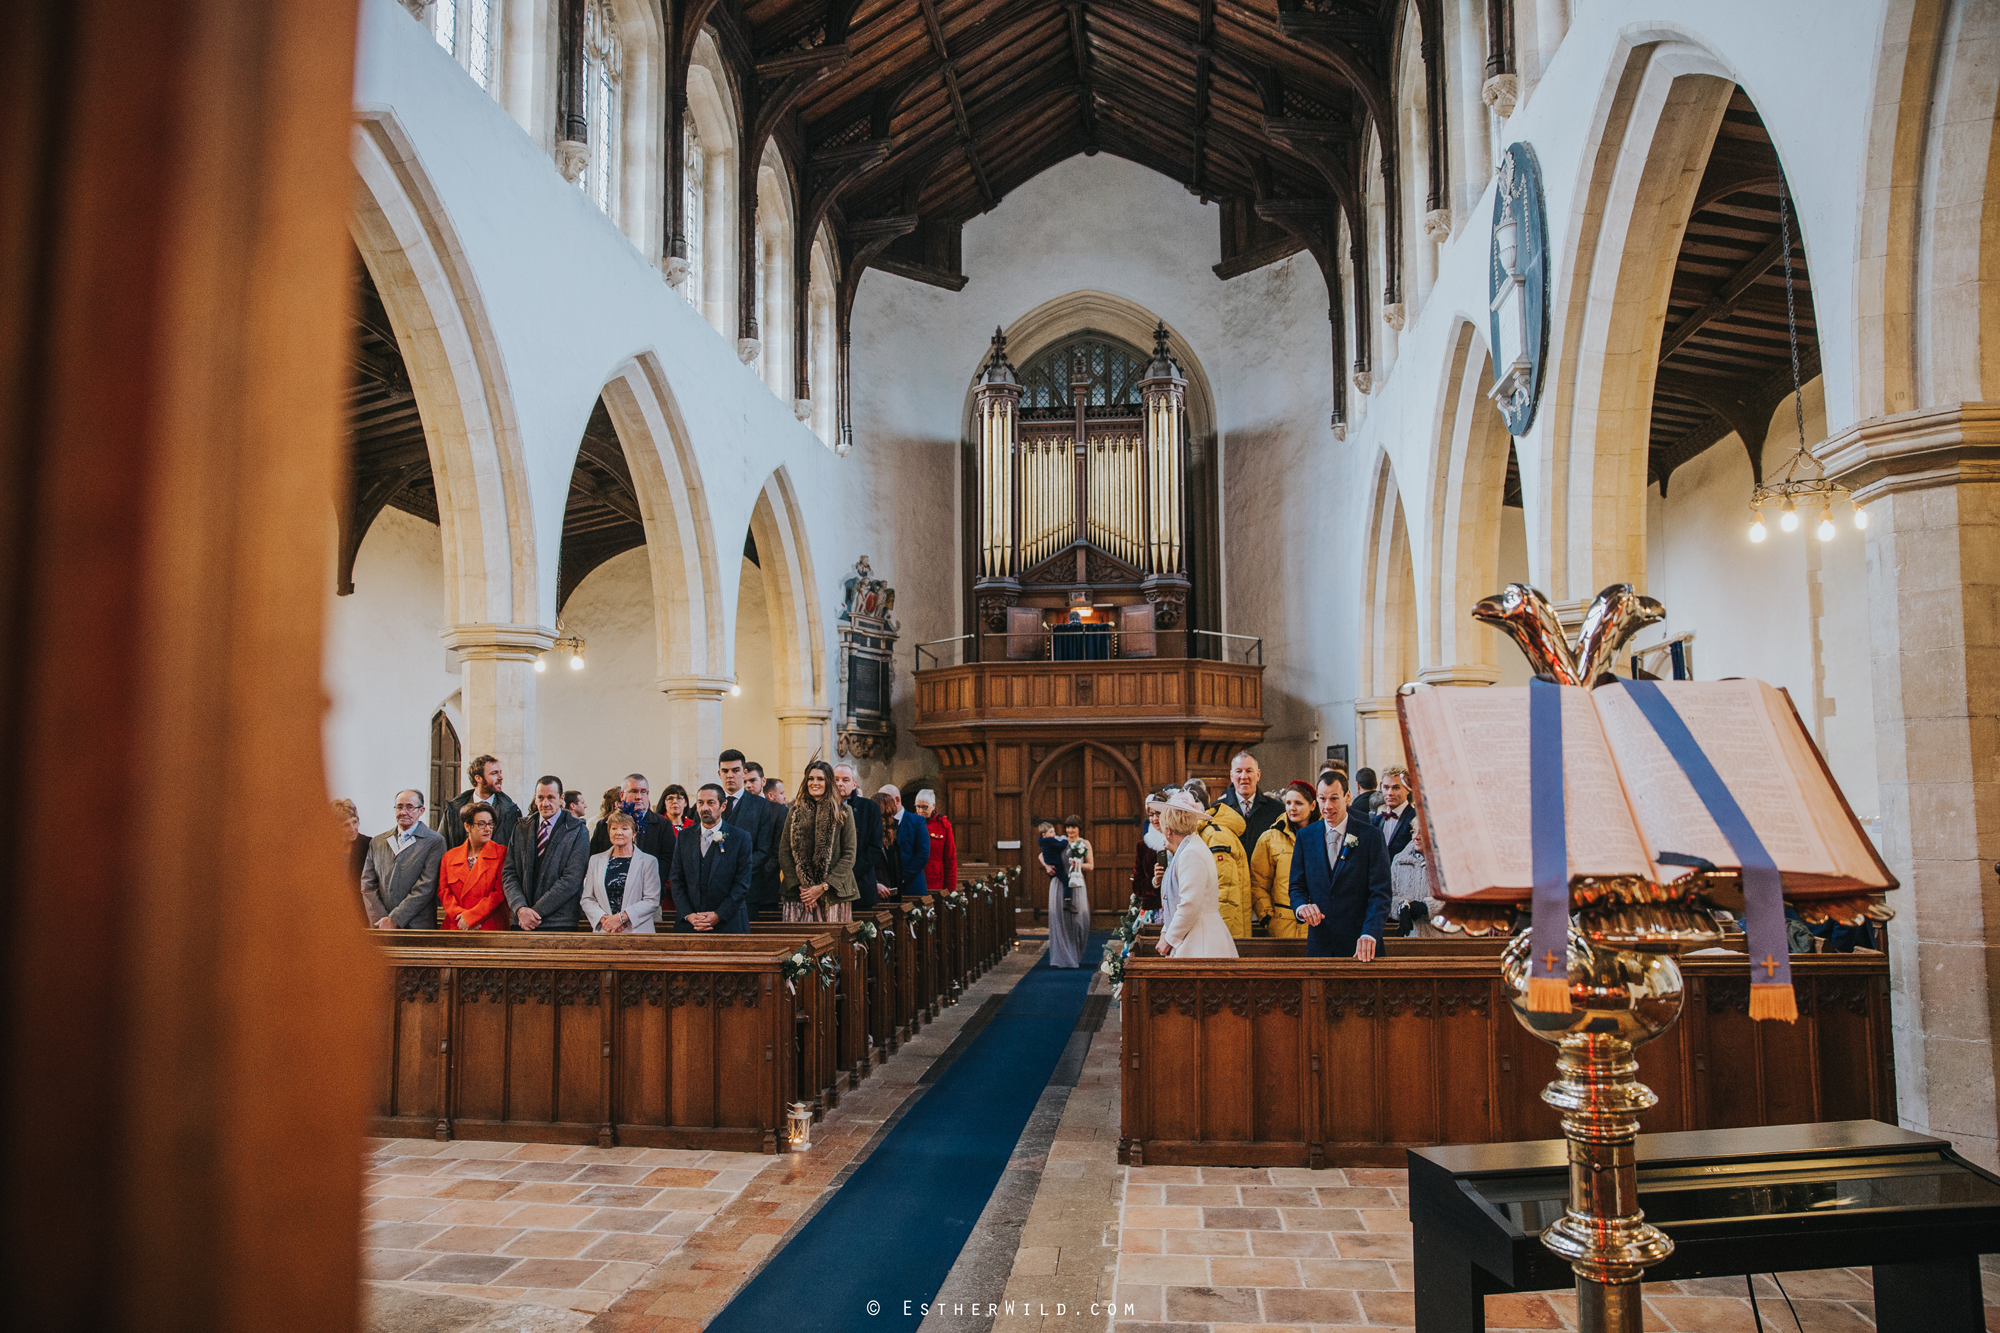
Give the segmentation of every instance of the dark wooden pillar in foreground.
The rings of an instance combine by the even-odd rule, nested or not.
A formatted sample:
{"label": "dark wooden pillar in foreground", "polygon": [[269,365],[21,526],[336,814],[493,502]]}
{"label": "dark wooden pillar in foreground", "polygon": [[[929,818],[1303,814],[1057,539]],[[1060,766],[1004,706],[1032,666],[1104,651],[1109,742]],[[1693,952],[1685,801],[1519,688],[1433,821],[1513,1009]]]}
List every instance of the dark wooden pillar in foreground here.
{"label": "dark wooden pillar in foreground", "polygon": [[369,1038],[383,988],[342,869],[321,786],[321,630],[341,448],[355,4],[350,0],[17,0],[0,17],[0,414],[0,757],[14,792],[0,923],[5,1032],[0,1038],[0,1282],[8,1326],[44,1330],[335,1330],[357,1323],[359,1156]]}

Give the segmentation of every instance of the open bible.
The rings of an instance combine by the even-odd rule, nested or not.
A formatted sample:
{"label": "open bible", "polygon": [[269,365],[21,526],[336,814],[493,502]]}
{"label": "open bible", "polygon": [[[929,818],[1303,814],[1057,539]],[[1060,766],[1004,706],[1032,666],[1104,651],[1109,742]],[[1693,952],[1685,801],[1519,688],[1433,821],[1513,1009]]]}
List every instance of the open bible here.
{"label": "open bible", "polygon": [[[1435,688],[1398,696],[1398,712],[1423,818],[1418,826],[1435,897],[1526,902],[1533,888],[1528,687]],[[1658,687],[1679,714],[1776,863],[1787,898],[1850,897],[1893,889],[1897,883],[1862,831],[1786,694],[1758,680],[1660,683]],[[1564,815],[1571,879],[1634,877],[1665,886],[1698,871],[1692,860],[1710,863],[1721,875],[1739,875],[1742,864],[1679,765],[1625,689],[1609,684],[1595,689],[1561,686]]]}

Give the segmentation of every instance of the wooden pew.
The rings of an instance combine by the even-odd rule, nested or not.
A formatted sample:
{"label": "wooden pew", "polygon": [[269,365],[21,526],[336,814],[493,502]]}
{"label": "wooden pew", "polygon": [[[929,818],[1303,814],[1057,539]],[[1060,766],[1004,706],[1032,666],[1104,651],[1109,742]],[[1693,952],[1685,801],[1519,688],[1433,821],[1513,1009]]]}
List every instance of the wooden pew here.
{"label": "wooden pew", "polygon": [[[1557,1113],[1539,1099],[1554,1070],[1554,1049],[1522,1028],[1503,996],[1491,940],[1432,944],[1369,962],[1273,956],[1204,960],[1133,956],[1128,962],[1122,999],[1124,1067],[1120,1159],[1133,1165],[1398,1166],[1410,1147],[1558,1137]],[[1639,1076],[1661,1099],[1641,1120],[1647,1133],[1857,1119],[1896,1120],[1887,959],[1880,954],[1798,955],[1791,960],[1801,1019],[1796,1024],[1754,1023],[1748,1018],[1748,967],[1742,955],[1685,957],[1686,999],[1680,1019],[1666,1035],[1639,1048]]]}
{"label": "wooden pew", "polygon": [[369,1131],[377,1135],[775,1152],[784,1130],[787,1104],[798,1099],[797,1052],[817,1046],[826,1014],[787,995],[781,969],[789,945],[755,936],[533,934],[516,932],[400,932],[383,945],[391,1004],[382,1036],[378,1107]]}
{"label": "wooden pew", "polygon": [[816,942],[826,940],[826,951],[835,954],[839,967],[833,989],[834,1024],[826,1036],[831,1045],[827,1067],[836,1075],[825,1088],[826,1106],[837,1106],[842,1074],[847,1088],[857,1087],[872,1069],[870,1023],[869,951],[880,944],[863,941],[859,921],[817,923],[753,922],[752,934],[778,935]]}

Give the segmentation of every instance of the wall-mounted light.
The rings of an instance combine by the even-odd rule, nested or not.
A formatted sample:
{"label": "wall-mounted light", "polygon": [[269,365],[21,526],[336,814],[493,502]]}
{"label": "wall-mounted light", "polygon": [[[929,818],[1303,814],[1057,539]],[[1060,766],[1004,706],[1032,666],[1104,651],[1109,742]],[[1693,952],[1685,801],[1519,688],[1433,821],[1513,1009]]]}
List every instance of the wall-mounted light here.
{"label": "wall-mounted light", "polygon": [[[572,670],[582,670],[585,666],[585,639],[578,635],[566,635],[556,639],[552,646],[552,651],[560,652],[566,650],[569,654],[569,665]],[[545,659],[537,658],[536,669],[540,671],[545,670]]]}
{"label": "wall-mounted light", "polygon": [[731,696],[739,696],[742,694],[740,683],[732,683],[730,690]]}

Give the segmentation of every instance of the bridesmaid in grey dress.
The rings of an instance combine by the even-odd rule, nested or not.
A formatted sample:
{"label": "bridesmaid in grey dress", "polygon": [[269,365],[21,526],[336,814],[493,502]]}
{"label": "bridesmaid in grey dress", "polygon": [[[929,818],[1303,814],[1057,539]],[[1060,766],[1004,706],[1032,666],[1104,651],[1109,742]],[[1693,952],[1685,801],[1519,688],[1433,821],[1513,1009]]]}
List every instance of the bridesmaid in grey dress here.
{"label": "bridesmaid in grey dress", "polygon": [[[1090,919],[1086,876],[1094,866],[1094,853],[1089,843],[1081,837],[1081,819],[1073,815],[1065,820],[1066,838],[1055,838],[1052,824],[1043,826],[1046,831],[1040,842],[1042,867],[1050,874],[1049,924],[1050,928],[1050,967],[1072,969],[1086,966],[1083,957],[1088,941]],[[1077,884],[1071,885],[1069,878],[1072,865],[1078,869]],[[1071,848],[1081,849],[1081,860],[1072,860]]]}

